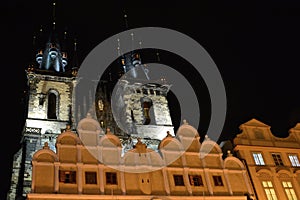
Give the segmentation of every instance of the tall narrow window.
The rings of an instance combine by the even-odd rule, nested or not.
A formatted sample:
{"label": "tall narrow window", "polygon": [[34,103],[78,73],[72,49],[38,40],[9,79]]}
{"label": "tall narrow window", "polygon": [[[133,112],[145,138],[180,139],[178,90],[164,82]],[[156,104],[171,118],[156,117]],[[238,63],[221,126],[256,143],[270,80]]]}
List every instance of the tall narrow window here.
{"label": "tall narrow window", "polygon": [[283,166],[284,165],[282,159],[281,160],[281,155],[278,153],[272,153],[272,157],[274,161],[276,166]]}
{"label": "tall narrow window", "polygon": [[277,198],[273,185],[271,181],[262,181],[262,184],[266,195],[268,200],[277,200]]}
{"label": "tall narrow window", "polygon": [[288,200],[298,200],[294,190],[291,182],[287,181],[283,181],[282,184],[286,194],[288,198]]}
{"label": "tall narrow window", "polygon": [[116,185],[117,183],[117,174],[114,172],[106,172],[106,184],[112,184]]}
{"label": "tall narrow window", "polygon": [[47,115],[48,119],[57,119],[56,111],[57,107],[56,109],[57,103],[57,98],[56,94],[55,94],[51,92],[51,93],[48,94],[48,104]]}
{"label": "tall narrow window", "polygon": [[153,113],[153,108],[152,110],[151,108],[153,104],[151,99],[150,99],[146,97],[143,98],[141,98],[141,101],[143,110],[143,114],[144,118],[143,123],[145,125],[149,125],[152,119],[151,120],[151,115],[154,114],[149,112],[151,112],[151,109]]}
{"label": "tall narrow window", "polygon": [[296,154],[292,154],[288,155],[290,161],[293,167],[300,167],[300,165],[298,157]]}
{"label": "tall narrow window", "polygon": [[257,152],[256,152],[252,153],[256,166],[257,165],[265,165],[264,160],[261,153]]}
{"label": "tall narrow window", "polygon": [[173,175],[175,186],[184,186],[184,182],[183,177],[182,175]]}

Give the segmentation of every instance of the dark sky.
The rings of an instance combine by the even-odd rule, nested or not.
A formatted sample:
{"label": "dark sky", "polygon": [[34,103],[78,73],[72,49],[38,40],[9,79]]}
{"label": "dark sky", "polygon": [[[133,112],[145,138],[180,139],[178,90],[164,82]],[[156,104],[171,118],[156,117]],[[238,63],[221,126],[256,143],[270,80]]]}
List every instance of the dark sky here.
{"label": "dark sky", "polygon": [[[274,136],[286,137],[290,128],[300,121],[299,64],[300,31],[299,27],[300,17],[300,3],[295,0],[288,0],[242,1],[238,0],[174,1],[118,1],[114,0],[106,1],[75,1],[66,0],[57,2],[56,11],[56,19],[57,29],[62,31],[67,30],[70,38],[77,38],[81,62],[89,52],[102,41],[115,34],[125,30],[123,15],[125,10],[128,16],[128,28],[146,27],[151,26],[169,28],[184,33],[195,40],[204,47],[216,64],[224,81],[228,101],[226,119],[221,139],[229,139],[239,132],[238,126],[253,118],[257,119],[271,126]],[[23,125],[23,105],[21,99],[25,81],[25,75],[24,70],[33,59],[32,42],[33,35],[38,31],[41,25],[46,29],[50,27],[52,20],[52,0],[37,1],[6,1],[1,3],[2,42],[1,61],[2,77],[2,115],[6,121],[2,124],[5,128],[2,135],[4,158],[7,162],[2,162],[3,172],[1,191],[7,192],[13,155],[19,147],[20,135]],[[204,118],[203,126],[205,131],[208,120]]]}

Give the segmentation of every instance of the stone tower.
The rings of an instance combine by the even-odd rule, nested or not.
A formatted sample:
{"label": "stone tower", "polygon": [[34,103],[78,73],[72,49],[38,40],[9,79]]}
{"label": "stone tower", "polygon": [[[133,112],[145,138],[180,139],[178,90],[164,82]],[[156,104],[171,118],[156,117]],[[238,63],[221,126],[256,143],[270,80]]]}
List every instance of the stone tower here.
{"label": "stone tower", "polygon": [[76,60],[76,43],[74,43],[75,47],[74,50],[68,51],[67,44],[68,39],[66,32],[62,33],[61,38],[58,31],[54,27],[46,37],[41,28],[39,37],[36,38],[36,46],[34,50],[36,55],[33,63],[25,70],[27,77],[27,104],[25,122],[20,147],[14,156],[12,170],[10,190],[7,195],[7,199],[11,200],[16,199],[24,199],[26,195],[31,189],[32,168],[31,164],[32,156],[36,151],[42,148],[46,141],[52,150],[56,151],[55,145],[57,136],[64,131],[67,125],[74,129],[73,107],[74,103],[74,92],[76,84],[76,78],[78,67]]}
{"label": "stone tower", "polygon": [[[102,80],[98,84],[96,100],[97,101],[96,112],[98,120],[102,128],[109,128],[121,139],[123,146],[123,153],[132,148],[139,139],[149,147],[156,151],[159,143],[165,136],[166,132],[168,132],[174,136],[174,128],[172,122],[167,98],[167,94],[171,86],[162,81],[151,80],[148,73],[149,71],[141,61],[141,54],[137,51],[133,51],[120,56],[120,63],[119,61],[121,71],[119,74],[118,80],[110,80],[106,81]],[[108,87],[110,89],[108,93],[103,91],[107,91]],[[107,112],[107,107],[110,112]]]}

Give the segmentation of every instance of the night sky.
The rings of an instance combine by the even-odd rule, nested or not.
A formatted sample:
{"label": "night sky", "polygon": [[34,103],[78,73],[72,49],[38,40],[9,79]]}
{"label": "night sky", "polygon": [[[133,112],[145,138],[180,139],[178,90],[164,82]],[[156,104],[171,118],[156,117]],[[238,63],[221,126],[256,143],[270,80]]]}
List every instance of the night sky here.
{"label": "night sky", "polygon": [[[126,29],[123,16],[127,12],[128,29],[142,27],[160,27],[169,28],[184,33],[198,42],[209,54],[217,66],[223,79],[227,96],[227,112],[226,119],[220,140],[231,139],[240,132],[239,125],[255,118],[270,126],[273,134],[279,137],[287,137],[289,129],[295,126],[300,120],[300,106],[299,77],[300,31],[299,27],[300,17],[300,3],[295,0],[240,1],[236,0],[218,1],[211,0],[203,1],[120,1],[113,0],[107,1],[75,1],[65,0],[56,2],[56,28],[63,33],[66,29],[69,38],[77,38],[80,63],[92,49],[104,40]],[[1,192],[5,195],[8,189],[13,155],[20,147],[21,131],[23,127],[24,106],[22,97],[26,79],[24,70],[34,58],[32,39],[42,25],[46,31],[52,25],[52,0],[43,0],[41,1],[8,1],[1,3],[2,45],[1,58],[2,80],[2,115],[6,122],[1,124],[3,128],[2,148],[3,160],[1,166]],[[173,61],[165,63],[177,65],[174,60],[178,61],[177,67],[184,74],[190,74],[185,70],[179,68],[183,63],[178,59],[170,59]],[[206,129],[209,121],[206,117],[201,123],[200,131],[202,135]],[[162,53],[161,60],[167,60],[168,55],[164,58]],[[203,110],[206,111],[205,102],[203,99]]]}

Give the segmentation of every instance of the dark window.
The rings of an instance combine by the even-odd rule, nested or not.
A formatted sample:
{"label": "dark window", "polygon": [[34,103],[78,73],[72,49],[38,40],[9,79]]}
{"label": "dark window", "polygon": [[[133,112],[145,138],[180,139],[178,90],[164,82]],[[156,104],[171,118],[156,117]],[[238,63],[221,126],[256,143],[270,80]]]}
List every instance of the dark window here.
{"label": "dark window", "polygon": [[106,184],[112,184],[116,185],[117,183],[117,174],[113,172],[106,172]]}
{"label": "dark window", "polygon": [[64,171],[60,170],[59,173],[59,182],[68,183],[76,183],[76,171]]}
{"label": "dark window", "polygon": [[151,99],[147,98],[143,98],[141,99],[142,107],[144,112],[143,113],[144,119],[143,124],[145,125],[149,125],[151,121],[151,119],[150,115],[154,116],[152,115],[154,115],[153,110],[152,108],[151,110],[151,108],[153,104]]}
{"label": "dark window", "polygon": [[284,165],[282,159],[281,160],[281,155],[278,153],[272,153],[272,156],[276,166],[283,166]]}
{"label": "dark window", "polygon": [[53,93],[49,93],[48,98],[48,106],[47,115],[48,119],[57,119],[56,112],[56,103],[57,105],[56,95]]}
{"label": "dark window", "polygon": [[175,186],[184,186],[184,182],[183,177],[182,175],[173,175],[174,179]]}
{"label": "dark window", "polygon": [[95,172],[85,172],[85,183],[88,184],[97,184],[97,173]]}
{"label": "dark window", "polygon": [[202,177],[199,175],[189,175],[189,180],[191,185],[196,186],[203,186],[203,184]]}
{"label": "dark window", "polygon": [[223,184],[222,177],[220,176],[213,176],[214,184],[216,186],[223,186]]}

